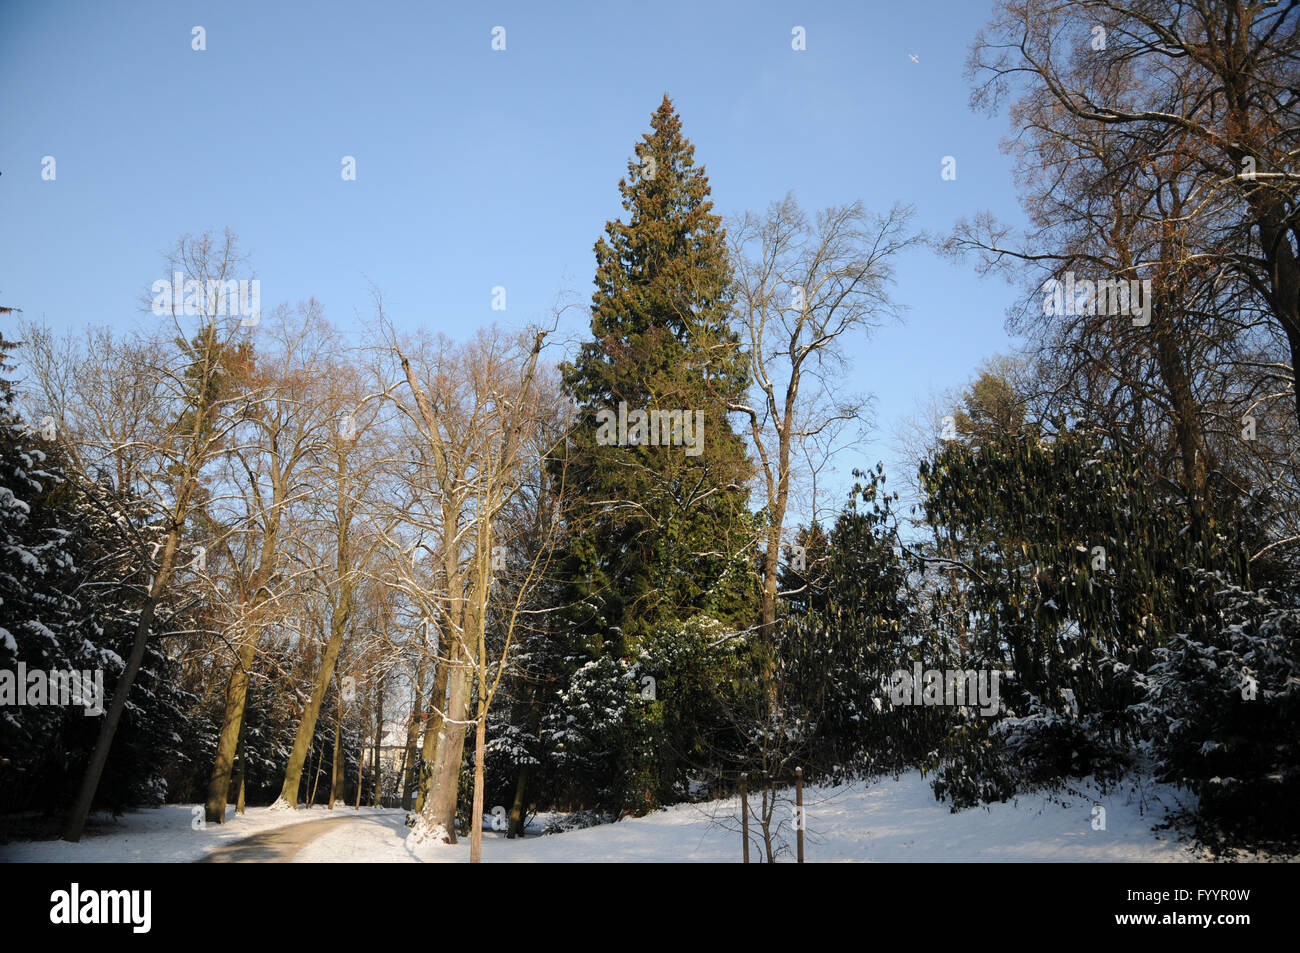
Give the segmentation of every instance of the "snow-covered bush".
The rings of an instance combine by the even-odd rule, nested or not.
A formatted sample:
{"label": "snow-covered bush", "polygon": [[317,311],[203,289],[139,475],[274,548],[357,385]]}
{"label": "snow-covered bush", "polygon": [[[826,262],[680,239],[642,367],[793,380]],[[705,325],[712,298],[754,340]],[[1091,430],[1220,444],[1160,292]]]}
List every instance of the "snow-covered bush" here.
{"label": "snow-covered bush", "polygon": [[1300,608],[1295,591],[1246,590],[1227,584],[1218,592],[1219,613],[1194,629],[1171,640],[1149,672],[1147,699],[1136,708],[1144,719],[1157,759],[1157,778],[1190,788],[1199,798],[1199,833],[1211,840],[1295,842],[1300,839],[1300,818],[1295,809],[1300,800]]}

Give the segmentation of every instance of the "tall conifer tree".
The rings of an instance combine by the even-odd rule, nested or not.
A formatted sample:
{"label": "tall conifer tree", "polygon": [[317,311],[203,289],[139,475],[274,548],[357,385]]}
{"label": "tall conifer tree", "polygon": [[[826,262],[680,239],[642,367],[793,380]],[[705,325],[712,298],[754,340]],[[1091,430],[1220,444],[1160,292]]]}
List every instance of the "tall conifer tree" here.
{"label": "tall conifer tree", "polygon": [[[573,621],[622,655],[657,625],[680,621],[702,611],[728,622],[750,625],[753,608],[747,481],[752,470],[743,443],[727,420],[726,405],[745,396],[749,366],[731,327],[731,278],[721,218],[712,213],[709,181],[666,94],[619,184],[627,220],[610,221],[595,247],[597,266],[591,316],[592,339],[563,370],[565,389],[580,405],[581,422],[572,441],[566,482],[572,504],[572,523],[590,545],[571,551],[565,574],[584,602]],[[610,427],[601,435],[602,410],[618,415],[621,402],[629,411],[685,411],[703,418],[702,451],[687,453],[683,445],[609,445]],[[638,438],[629,425],[628,444]]]}

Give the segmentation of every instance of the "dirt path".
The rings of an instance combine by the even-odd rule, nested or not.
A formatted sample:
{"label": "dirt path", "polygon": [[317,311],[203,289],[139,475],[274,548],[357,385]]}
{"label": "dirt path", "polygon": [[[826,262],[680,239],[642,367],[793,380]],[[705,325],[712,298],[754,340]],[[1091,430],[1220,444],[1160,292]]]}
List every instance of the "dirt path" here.
{"label": "dirt path", "polygon": [[345,816],[336,817],[299,823],[251,835],[233,843],[218,848],[201,859],[197,863],[238,863],[261,862],[282,863],[291,861],[296,854],[312,841],[332,828],[349,821],[364,820],[367,816]]}

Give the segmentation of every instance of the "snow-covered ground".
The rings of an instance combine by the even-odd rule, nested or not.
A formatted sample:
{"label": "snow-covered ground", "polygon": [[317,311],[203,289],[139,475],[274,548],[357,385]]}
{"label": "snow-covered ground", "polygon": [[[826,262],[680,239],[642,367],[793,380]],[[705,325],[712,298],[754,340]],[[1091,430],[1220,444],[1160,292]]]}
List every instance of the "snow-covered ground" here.
{"label": "snow-covered ground", "polygon": [[[1166,831],[1152,831],[1169,810],[1183,806],[1187,797],[1167,786],[1132,780],[1104,794],[1088,783],[1075,786],[1075,793],[1036,794],[955,814],[934,798],[928,781],[916,772],[835,788],[808,788],[805,792],[807,862],[979,861],[984,862],[1184,862],[1208,859]],[[271,811],[258,807],[221,825],[191,830],[192,806],[172,806],[128,814],[112,829],[86,838],[79,846],[53,841],[0,846],[0,861],[185,861],[197,859],[240,838],[288,824],[339,818],[294,855],[295,862],[468,862],[468,840],[455,845],[410,842],[401,810]],[[737,798],[697,804],[681,805],[643,817],[566,833],[509,840],[485,823],[484,862],[737,862],[742,858]],[[783,838],[793,851],[792,810],[784,803],[779,809]],[[751,813],[751,860],[758,863],[762,854],[756,824]],[[751,793],[751,811],[757,810],[759,800]]]}
{"label": "snow-covered ground", "polygon": [[[0,862],[188,862],[198,860],[218,848],[252,835],[287,825],[358,813],[351,808],[341,808],[331,812],[320,806],[311,809],[273,811],[265,807],[248,808],[243,816],[236,815],[233,806],[227,807],[226,823],[198,825],[204,814],[200,805],[167,805],[162,807],[129,812],[116,819],[106,814],[92,817],[96,827],[87,830],[80,843],[74,844],[59,840],[18,842],[0,845]],[[399,825],[405,813],[361,808],[362,817],[396,812]]]}
{"label": "snow-covered ground", "polygon": [[[954,814],[934,798],[929,782],[913,771],[899,777],[831,789],[809,788],[805,790],[806,838],[805,857],[807,862],[918,861],[1130,862],[1191,861],[1202,859],[1167,833],[1154,834],[1150,828],[1178,803],[1175,790],[1161,786],[1127,786],[1103,796],[1087,785],[1077,789],[1094,797],[1035,795]],[[738,862],[741,858],[739,801],[735,799],[678,806],[640,818],[559,834],[507,841],[502,833],[484,830],[484,862]],[[469,845],[409,844],[401,818],[375,817],[369,821],[326,832],[297,854],[297,862],[342,861],[385,862],[467,862]],[[777,815],[786,821],[782,834],[793,850],[792,810],[783,804]],[[1105,830],[1093,830],[1095,803],[1105,806]],[[754,839],[750,861],[759,862],[761,849]],[[751,839],[758,836],[751,815]],[[751,810],[757,809],[758,799],[751,795]]]}

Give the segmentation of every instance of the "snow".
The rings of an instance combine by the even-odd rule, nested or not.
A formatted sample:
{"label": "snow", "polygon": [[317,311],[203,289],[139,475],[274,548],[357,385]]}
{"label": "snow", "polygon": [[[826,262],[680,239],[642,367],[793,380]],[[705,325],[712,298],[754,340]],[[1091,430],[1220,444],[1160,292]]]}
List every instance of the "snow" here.
{"label": "snow", "polygon": [[[933,797],[929,781],[915,772],[835,788],[805,788],[807,862],[1192,862],[1210,859],[1169,832],[1152,831],[1168,811],[1187,806],[1188,796],[1169,786],[1131,779],[1103,794],[1090,782],[1075,782],[1072,793],[1036,794],[956,813]],[[459,863],[469,860],[468,837],[454,846],[412,837],[401,809],[275,811],[253,807],[243,816],[197,831],[190,829],[196,806],[174,805],[131,813],[75,845],[50,840],[0,846],[0,861],[191,861],[245,836],[291,824],[337,818],[334,823],[295,853],[294,862]],[[735,798],[680,805],[642,817],[539,837],[550,816],[535,818],[526,837],[510,840],[484,820],[483,856],[484,862],[740,862],[739,801]],[[762,851],[753,814],[759,799],[751,793],[751,862],[760,862]],[[779,860],[792,861],[791,809],[784,803],[777,809],[791,852]],[[1105,830],[1093,829],[1095,804],[1105,807]]]}
{"label": "snow", "polygon": [[[228,806],[224,825],[206,824],[202,830],[193,830],[194,819],[203,817],[202,805],[168,805],[128,812],[116,819],[107,814],[93,815],[94,830],[89,824],[81,842],[74,844],[59,840],[0,843],[0,862],[64,862],[87,863],[116,862],[188,862],[197,860],[215,849],[256,833],[287,825],[358,813],[351,808],[330,811],[320,806],[295,812],[273,812],[267,807],[248,808],[244,816],[236,816],[233,805]],[[361,816],[385,812],[362,807]],[[404,814],[397,811],[399,824]]]}
{"label": "snow", "polygon": [[[1106,807],[1106,830],[1092,830],[1094,801],[1087,797],[1035,795],[954,814],[934,798],[929,782],[915,770],[899,777],[836,788],[805,790],[807,862],[1189,862],[1207,859],[1169,834],[1154,834],[1150,828],[1180,803],[1174,789],[1158,785],[1128,786],[1103,796],[1088,784],[1078,788]],[[741,854],[737,798],[701,804],[679,805],[644,817],[559,834],[510,840],[484,823],[483,862],[740,862]],[[468,838],[455,845],[410,842],[402,817],[376,815],[325,833],[298,852],[295,862],[468,862]],[[759,862],[761,847],[755,839],[751,848],[751,862]],[[782,805],[779,816],[790,816],[789,807]],[[751,794],[751,811],[759,804]],[[751,812],[751,837],[756,835]]]}

